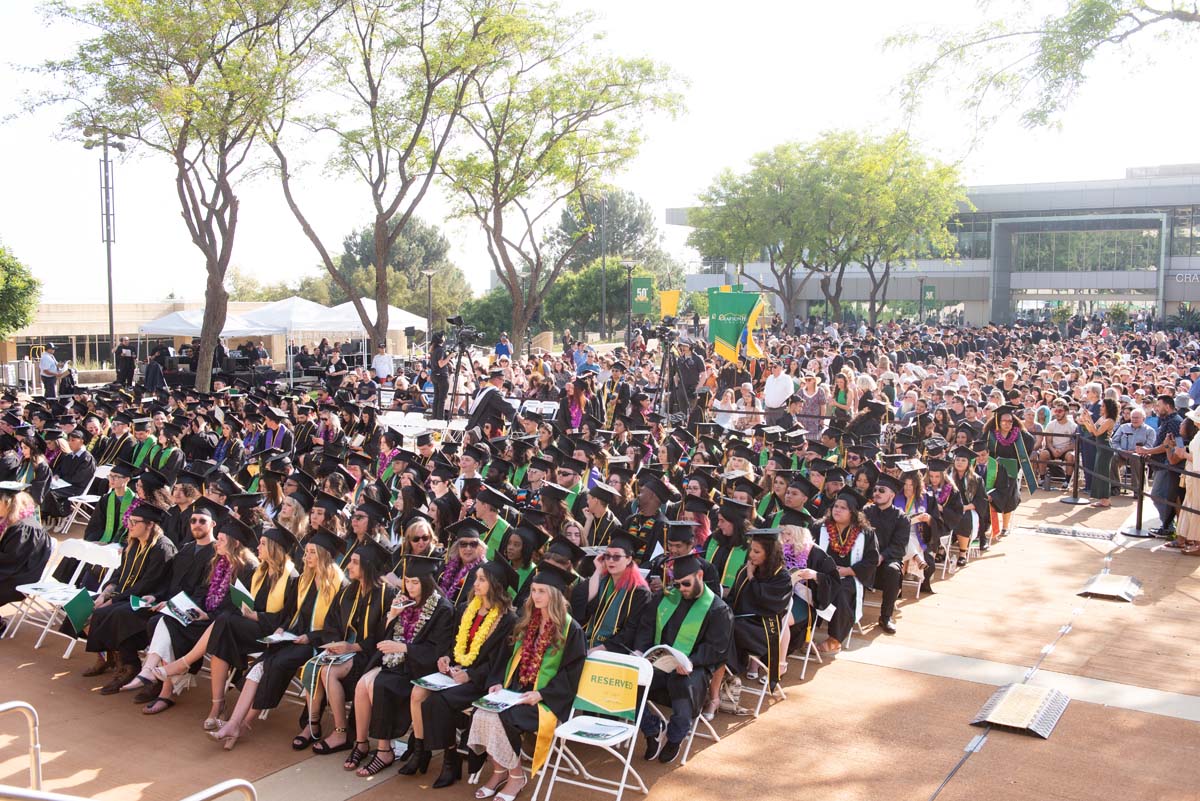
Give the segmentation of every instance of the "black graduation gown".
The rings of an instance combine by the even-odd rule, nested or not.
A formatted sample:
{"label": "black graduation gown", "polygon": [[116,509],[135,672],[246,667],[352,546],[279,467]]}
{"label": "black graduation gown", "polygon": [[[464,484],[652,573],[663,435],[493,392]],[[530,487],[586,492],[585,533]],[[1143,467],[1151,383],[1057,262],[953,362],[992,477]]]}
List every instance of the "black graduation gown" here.
{"label": "black graduation gown", "polygon": [[895,506],[881,508],[876,504],[869,504],[864,510],[864,514],[875,531],[879,553],[884,563],[894,562],[898,563],[902,561],[906,552],[911,528],[908,518]]}
{"label": "black graduation gown", "polygon": [[191,540],[190,525],[191,511],[190,506],[182,510],[177,506],[173,506],[165,513],[162,527],[165,535],[179,548]]}
{"label": "black graduation gown", "polygon": [[141,598],[152,595],[158,603],[173,595],[170,591],[178,574],[190,572],[198,561],[206,567],[212,555],[212,546],[206,546],[206,559],[196,559],[196,542],[192,541],[181,550],[177,550],[167,537],[158,537],[143,560],[130,546],[121,553],[121,564],[116,571],[116,594],[109,606],[94,610],[88,623],[88,650],[92,652],[123,650],[127,656],[134,655],[147,644],[145,621],[150,619],[150,610],[145,608],[134,610],[130,605],[130,597],[135,595]]}
{"label": "black graduation gown", "polygon": [[[843,643],[854,626],[858,598],[855,578],[866,588],[873,586],[875,572],[878,566],[879,555],[874,531],[869,528],[863,528],[858,535],[863,538],[864,547],[862,557],[858,562],[852,562],[853,548],[844,556],[838,554],[830,548],[828,555],[837,567],[850,567],[853,571],[855,576],[844,576],[840,579],[842,599],[836,604],[837,610],[828,625],[830,636]],[[819,542],[822,524],[818,524],[813,527],[813,537],[815,542]]]}
{"label": "black graduation gown", "polygon": [[[259,617],[256,621],[244,616],[239,609],[224,612],[214,618],[207,646],[207,653],[224,661],[236,669],[245,669],[248,654],[262,651],[264,646],[256,641],[291,621],[296,611],[298,603],[298,574],[290,571],[278,580],[286,582],[284,605],[280,611],[271,614],[266,611],[270,592],[274,585],[263,582],[254,598],[254,610]],[[244,581],[246,587],[251,588],[251,580]]]}
{"label": "black graduation gown", "polygon": [[161,473],[168,481],[168,486],[173,486],[184,466],[185,458],[183,451],[178,448],[173,448],[168,452],[160,451],[153,456],[147,459],[145,466],[151,467]]}
{"label": "black graduation gown", "polygon": [[50,537],[32,515],[7,528],[0,537],[0,605],[23,600],[24,595],[16,590],[16,586],[40,580],[51,555],[52,547]]}
{"label": "black graduation gown", "polygon": [[[720,578],[715,567],[700,555],[696,553],[696,558],[700,562],[703,575],[703,581],[716,595],[720,596]],[[666,563],[670,556],[664,553],[650,561],[647,565],[649,572],[646,578],[658,577],[665,587],[668,583],[665,574]]]}
{"label": "black graduation gown", "polygon": [[[571,620],[568,630],[558,671],[539,691],[542,697],[542,701],[560,722],[567,719],[573,704],[586,657],[586,648],[582,630],[576,622]],[[538,731],[539,722],[538,705],[517,705],[503,711],[499,716],[514,752],[520,754],[522,734]],[[519,692],[530,692],[534,687],[521,685],[518,669],[514,669],[510,680],[505,674],[508,662],[516,648],[515,644],[505,653],[501,654],[494,664],[487,686],[500,685],[507,689]]]}
{"label": "black graduation gown", "polygon": [[[194,595],[189,592],[189,596],[195,604],[207,613],[207,618],[184,625],[174,618],[163,614],[158,614],[152,617],[147,624],[147,636],[151,638],[160,618],[164,623],[171,638],[172,650],[176,658],[180,658],[194,647],[207,629],[221,617],[236,613],[241,617],[230,592],[228,591],[216,610],[208,611],[205,607],[205,600],[210,588],[212,577],[210,573]],[[249,586],[253,572],[257,568],[257,563],[247,563],[237,577],[245,586]],[[197,660],[191,667],[190,672],[197,673],[202,666],[202,660]],[[239,664],[235,659],[232,664]]]}
{"label": "black graduation gown", "polygon": [[[651,698],[663,702],[685,701],[690,703],[689,720],[694,719],[702,705],[712,673],[727,661],[733,642],[733,614],[731,609],[718,595],[713,601],[702,623],[689,657],[693,665],[693,672],[686,676],[656,670],[651,685]],[[687,613],[696,600],[681,599],[675,611],[665,623],[660,638],[655,639],[658,609],[665,595],[657,593],[640,620],[635,641],[635,649],[644,653],[656,644],[674,644]]]}
{"label": "black graduation gown", "polygon": [[187,462],[191,462],[211,459],[219,440],[218,434],[211,431],[189,433],[181,440],[181,447]]}
{"label": "black graduation gown", "polygon": [[54,472],[59,479],[68,482],[71,486],[53,492],[65,499],[82,494],[94,475],[96,468],[95,458],[86,449],[82,448],[74,454],[69,451],[63,453],[55,463]]}
{"label": "black graduation gown", "polygon": [[342,589],[331,605],[321,631],[313,632],[309,638],[314,648],[327,643],[352,640],[363,649],[354,655],[349,673],[342,679],[342,684],[351,698],[355,685],[375,653],[377,643],[385,634],[386,618],[396,592],[392,587],[382,583],[371,590],[369,597],[358,599],[360,584],[353,581]]}
{"label": "black graduation gown", "polygon": [[768,666],[771,687],[777,682],[780,658],[779,649],[780,627],[791,606],[792,588],[790,576],[781,565],[770,577],[749,577],[746,566],[740,570],[730,595],[731,607],[734,615],[733,634],[734,647],[730,654],[730,666],[737,674],[744,674],[749,666],[749,656],[754,655],[764,658]]}
{"label": "black graduation gown", "polygon": [[[804,582],[812,596],[812,605],[808,604],[793,595],[792,609],[794,622],[791,643],[792,650],[799,650],[801,645],[807,643],[819,620],[816,615],[816,610],[827,608],[831,603],[845,608],[848,600],[841,591],[841,577],[838,573],[836,564],[825,551],[814,544],[810,549],[806,566],[817,573],[817,577]],[[843,609],[843,613],[852,616],[855,609],[851,601],[849,607]]]}
{"label": "black graduation gown", "polygon": [[319,592],[316,585],[312,585],[307,590],[291,620],[278,623],[287,631],[298,636],[307,635],[309,644],[281,643],[268,646],[264,655],[259,661],[263,670],[256,690],[252,707],[257,710],[275,709],[286,693],[294,676],[315,653],[312,643],[318,633],[310,628]]}
{"label": "black graduation gown", "polygon": [[[32,476],[28,481],[29,485],[26,491],[34,500],[38,507],[41,508],[48,492],[52,474],[50,466],[44,460],[32,464]],[[22,474],[29,466],[23,461],[18,470],[18,475]]]}
{"label": "black graduation gown", "polygon": [[635,513],[628,516],[623,525],[624,531],[647,543],[640,554],[635,554],[636,561],[640,564],[644,563],[656,551],[656,545],[661,545],[661,549],[665,552],[667,546],[666,535],[668,529],[667,520],[661,507],[654,515]]}
{"label": "black graduation gown", "polygon": [[[463,604],[469,599],[474,582],[476,572],[482,563],[481,562],[465,572],[461,580],[453,587],[446,591],[442,590],[439,575],[439,590],[444,592],[445,597],[452,607],[456,608]],[[448,568],[449,563],[441,569],[443,574]]]}
{"label": "black graduation gown", "polygon": [[588,537],[588,544],[592,546],[607,546],[613,534],[625,530],[620,521],[610,508],[604,516],[594,521]]}
{"label": "black graduation gown", "polygon": [[626,594],[617,615],[615,630],[608,638],[601,638],[599,631],[602,613],[600,602],[609,579],[602,577],[596,597],[587,600],[589,581],[579,581],[573,589],[571,595],[572,616],[581,621],[588,649],[612,642],[612,647],[605,649],[628,654],[633,648],[634,637],[639,620],[650,600],[650,591],[646,586],[636,587]]}
{"label": "black graduation gown", "polygon": [[[226,467],[230,475],[238,475],[244,466],[245,456],[245,447],[242,441],[236,437],[224,443],[225,451],[219,461],[219,466]],[[213,457],[215,458],[217,449],[222,445],[220,439],[214,447]]]}
{"label": "black graduation gown", "polygon": [[[476,700],[487,693],[489,676],[504,667],[495,668],[495,662],[499,659],[506,660],[511,652],[509,639],[518,617],[511,609],[497,620],[496,625],[483,643],[474,663],[466,668],[468,681],[453,688],[438,692],[431,692],[422,703],[422,719],[424,724],[425,744],[428,750],[449,748],[457,741],[457,732],[467,728],[468,719],[465,713]],[[454,664],[453,649],[460,623],[468,605],[464,602],[456,611],[451,625],[450,644],[450,660]]]}
{"label": "black graduation gown", "polygon": [[[413,679],[436,672],[438,659],[450,651],[453,644],[452,624],[455,616],[453,608],[444,598],[439,598],[428,620],[409,642],[405,659],[392,668],[384,665],[384,654],[377,649],[366,669],[381,668],[374,680],[369,731],[370,738],[388,740],[401,737],[409,730],[412,720],[410,704]],[[383,639],[403,639],[400,617],[396,616]]]}

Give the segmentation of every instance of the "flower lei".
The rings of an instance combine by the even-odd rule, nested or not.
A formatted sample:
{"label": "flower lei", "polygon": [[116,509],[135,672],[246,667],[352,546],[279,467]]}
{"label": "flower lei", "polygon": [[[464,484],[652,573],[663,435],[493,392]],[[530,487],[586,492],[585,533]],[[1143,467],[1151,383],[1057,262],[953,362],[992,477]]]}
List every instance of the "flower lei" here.
{"label": "flower lei", "polygon": [[785,565],[788,570],[805,569],[807,565],[808,558],[810,551],[809,549],[798,550],[794,544],[788,543],[783,546],[783,552]]}
{"label": "flower lei", "polygon": [[218,609],[228,593],[232,580],[232,564],[227,558],[220,558],[213,569],[205,602],[205,611],[212,612]]}
{"label": "flower lei", "polygon": [[[443,594],[448,598],[453,597],[468,572],[483,560],[466,563],[461,561],[456,558],[451,560],[439,579],[439,586]],[[457,562],[458,567],[451,567]]]}
{"label": "flower lei", "polygon": [[129,517],[138,507],[145,502],[139,497],[135,497],[125,512],[122,517],[122,524],[125,529],[129,529]]}
{"label": "flower lei", "polygon": [[[17,519],[13,522],[16,524],[31,516],[35,515],[38,511],[38,507],[34,506],[24,510],[18,514]],[[0,522],[0,534],[7,530],[9,524]]]}
{"label": "flower lei", "polygon": [[[393,640],[409,644],[429,620],[442,596],[436,589],[420,608],[413,606],[408,607],[401,612],[393,628]],[[393,653],[384,655],[382,660],[385,667],[393,668],[405,661],[406,653]]]}
{"label": "flower lei", "polygon": [[455,664],[466,668],[475,663],[483,645],[497,624],[499,617],[499,608],[494,606],[486,613],[482,622],[475,631],[475,635],[471,637],[471,630],[482,606],[482,599],[474,597],[468,605],[461,619],[452,652]]}
{"label": "flower lei", "polygon": [[[535,607],[531,614],[519,659],[519,669],[518,673],[520,686],[532,688],[536,686],[536,682],[545,653],[554,635],[552,627],[543,626],[543,616],[541,610]],[[528,636],[531,631],[537,632],[536,636]]]}
{"label": "flower lei", "polygon": [[832,519],[825,523],[826,530],[829,540],[831,549],[840,556],[845,557],[851,552],[860,532],[860,528],[852,524],[848,526],[845,538],[838,534],[836,526]]}
{"label": "flower lei", "polygon": [[997,427],[994,433],[997,443],[1007,446],[1013,445],[1020,433],[1019,429],[1014,425],[1010,430],[1008,435],[1002,435]]}

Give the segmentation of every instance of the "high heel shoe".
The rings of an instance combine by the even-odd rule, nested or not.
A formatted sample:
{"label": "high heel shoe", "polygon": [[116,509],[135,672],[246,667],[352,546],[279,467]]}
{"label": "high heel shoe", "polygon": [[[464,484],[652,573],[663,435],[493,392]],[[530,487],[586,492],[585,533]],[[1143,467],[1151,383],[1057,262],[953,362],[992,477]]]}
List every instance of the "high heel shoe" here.
{"label": "high heel shoe", "polygon": [[[530,777],[522,771],[518,774],[521,780],[521,784],[511,793],[498,793],[496,796],[497,801],[515,801],[515,799],[527,785]],[[511,771],[508,776],[508,781],[511,781],[514,777]]]}
{"label": "high heel shoe", "polygon": [[483,768],[486,763],[487,757],[486,752],[481,752],[477,753],[473,751],[468,751],[466,762],[468,776],[473,776],[479,773]]}
{"label": "high heel shoe", "polygon": [[225,710],[225,698],[213,699],[213,704],[216,708],[216,714],[205,719],[203,723],[203,729],[206,731],[215,731],[219,729],[223,726],[225,721],[221,717]]}
{"label": "high heel shoe", "polygon": [[427,772],[433,754],[425,749],[423,738],[414,738],[411,750],[405,762],[398,771],[399,775],[413,775],[419,773],[423,775]]}
{"label": "high heel shoe", "polygon": [[461,756],[456,748],[451,747],[444,750],[442,769],[432,786],[435,790],[455,784],[461,777],[462,761]]}
{"label": "high heel shoe", "polygon": [[506,770],[496,769],[490,778],[488,783],[477,789],[474,795],[475,798],[481,800],[490,798],[496,795],[498,791],[507,781],[508,771]]}

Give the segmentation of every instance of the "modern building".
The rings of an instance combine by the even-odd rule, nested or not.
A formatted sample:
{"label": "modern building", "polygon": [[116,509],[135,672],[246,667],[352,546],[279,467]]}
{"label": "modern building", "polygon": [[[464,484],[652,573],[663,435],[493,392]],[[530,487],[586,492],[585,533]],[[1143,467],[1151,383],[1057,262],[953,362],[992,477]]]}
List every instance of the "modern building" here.
{"label": "modern building", "polygon": [[[1181,304],[1200,304],[1200,164],[1127,169],[1124,179],[970,187],[967,192],[974,209],[960,211],[949,224],[959,244],[953,258],[924,257],[894,271],[888,293],[889,301],[917,301],[921,296],[940,307],[957,306],[966,323],[1010,322],[1019,315],[1039,312],[1061,303],[1076,304],[1082,312],[1099,311],[1111,304],[1124,303],[1162,319],[1179,311]],[[847,269],[842,302],[867,302],[871,283],[861,267]],[[716,264],[713,272],[687,276],[689,292],[734,281],[733,266]],[[808,281],[801,293],[799,315],[824,302],[816,279]],[[748,264],[744,271],[767,284],[773,280],[765,264]],[[687,209],[668,209],[667,224],[687,225]]]}

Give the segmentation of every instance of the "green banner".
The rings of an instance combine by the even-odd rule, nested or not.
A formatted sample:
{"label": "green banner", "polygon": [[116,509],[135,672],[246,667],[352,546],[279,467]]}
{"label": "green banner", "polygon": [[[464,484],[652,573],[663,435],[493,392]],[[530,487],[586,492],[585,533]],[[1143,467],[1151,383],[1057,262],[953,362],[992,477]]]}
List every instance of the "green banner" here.
{"label": "green banner", "polygon": [[739,342],[746,328],[747,320],[760,298],[759,293],[727,292],[718,292],[710,295],[708,340],[714,344],[715,352],[730,361],[736,361]]}
{"label": "green banner", "polygon": [[936,286],[930,285],[923,288],[924,293],[923,298],[926,301],[936,301]]}
{"label": "green banner", "polygon": [[632,303],[632,312],[637,315],[648,315],[652,312],[651,293],[653,286],[653,277],[635,277],[631,279]]}

